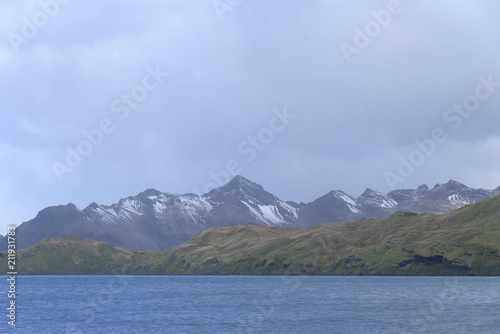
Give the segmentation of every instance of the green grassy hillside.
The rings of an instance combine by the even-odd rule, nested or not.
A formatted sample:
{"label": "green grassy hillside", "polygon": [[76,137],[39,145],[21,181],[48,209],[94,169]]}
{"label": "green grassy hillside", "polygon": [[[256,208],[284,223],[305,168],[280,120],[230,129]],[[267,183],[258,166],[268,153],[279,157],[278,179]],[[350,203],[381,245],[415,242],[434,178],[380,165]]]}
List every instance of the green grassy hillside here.
{"label": "green grassy hillside", "polygon": [[[367,218],[360,221],[317,225],[307,229],[287,227],[270,227],[252,224],[206,230],[187,242],[165,252],[136,252],[74,236],[45,240],[27,250],[19,251],[19,274],[105,274],[116,272],[131,274],[180,274],[261,275],[500,275],[500,195],[479,203],[467,206],[446,215],[413,214],[400,212],[385,218]],[[6,268],[6,253],[3,252],[0,268]]]}
{"label": "green grassy hillside", "polygon": [[418,215],[411,213],[397,213],[385,218],[368,218],[360,221],[319,225],[306,229],[283,227],[269,227],[257,225],[242,225],[204,231],[189,241],[164,253],[148,262],[147,267],[138,268],[137,273],[172,274],[245,274],[264,275],[269,274],[284,275],[500,275],[500,197],[496,197],[445,215]]}
{"label": "green grassy hillside", "polygon": [[[62,237],[45,239],[30,248],[16,251],[16,269],[19,274],[42,275],[93,275],[119,273],[125,270],[130,266],[134,266],[147,260],[150,255],[150,252],[139,252],[117,247],[113,247],[106,243],[95,241],[71,234],[68,234]],[[0,253],[0,270],[7,273],[7,251]]]}

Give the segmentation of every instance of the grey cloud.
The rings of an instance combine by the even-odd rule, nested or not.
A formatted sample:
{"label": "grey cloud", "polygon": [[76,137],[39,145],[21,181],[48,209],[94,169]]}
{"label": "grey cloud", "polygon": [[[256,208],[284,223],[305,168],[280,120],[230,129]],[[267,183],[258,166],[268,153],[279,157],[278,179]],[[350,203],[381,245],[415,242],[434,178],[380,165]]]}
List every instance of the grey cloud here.
{"label": "grey cloud", "polygon": [[[339,47],[342,42],[353,43],[356,27],[363,29],[373,18],[371,12],[387,9],[388,1],[280,1],[244,1],[220,19],[210,1],[143,1],[69,2],[54,18],[14,54],[7,36],[11,32],[20,32],[24,16],[29,17],[41,9],[35,0],[25,7],[15,3],[0,4],[0,11],[9,15],[0,24],[0,68],[2,75],[0,82],[0,165],[4,192],[0,204],[6,223],[20,224],[45,206],[75,202],[81,209],[93,201],[107,204],[150,187],[180,193],[201,189],[212,180],[210,173],[224,170],[229,161],[237,161],[244,175],[286,200],[310,201],[333,189],[341,189],[357,197],[367,186],[382,191],[390,190],[383,173],[397,170],[400,156],[407,158],[416,149],[415,140],[427,140],[435,128],[444,128],[448,137],[399,187],[407,188],[455,179],[472,187],[496,188],[500,183],[498,167],[498,134],[500,89],[489,97],[454,131],[443,118],[445,111],[474,92],[479,76],[493,75],[500,82],[498,35],[500,31],[500,4],[495,1],[401,1],[402,11],[348,63]],[[81,131],[97,128],[103,118],[111,119],[115,127],[60,184],[50,165],[54,160],[64,162],[68,146],[74,148],[85,138]],[[171,74],[122,120],[112,110],[112,102],[141,84],[147,68],[158,66]],[[297,117],[249,162],[238,146],[268,126],[275,108],[286,108]]]}

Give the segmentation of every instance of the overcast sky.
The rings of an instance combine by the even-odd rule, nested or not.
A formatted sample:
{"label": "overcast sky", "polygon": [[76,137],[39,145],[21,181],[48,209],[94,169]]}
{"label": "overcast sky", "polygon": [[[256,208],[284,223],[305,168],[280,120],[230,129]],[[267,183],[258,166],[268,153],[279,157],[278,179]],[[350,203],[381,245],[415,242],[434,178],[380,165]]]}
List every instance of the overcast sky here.
{"label": "overcast sky", "polygon": [[500,186],[500,2],[494,0],[400,1],[180,0],[120,0],[92,1],[45,0],[0,2],[0,209],[2,213],[1,234],[5,234],[7,224],[19,225],[47,206],[75,203],[81,210],[92,202],[109,205],[149,188],[172,193],[205,192],[237,173],[258,183],[283,200],[309,202],[336,188],[356,197],[369,187],[385,193],[395,188],[414,188],[426,182],[430,187],[453,179],[475,188],[493,189]]}

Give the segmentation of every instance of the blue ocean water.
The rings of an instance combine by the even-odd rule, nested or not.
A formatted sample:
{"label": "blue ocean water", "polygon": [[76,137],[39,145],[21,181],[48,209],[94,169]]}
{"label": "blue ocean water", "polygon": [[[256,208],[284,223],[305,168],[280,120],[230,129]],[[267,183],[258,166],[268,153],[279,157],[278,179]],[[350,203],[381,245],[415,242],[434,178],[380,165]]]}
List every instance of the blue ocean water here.
{"label": "blue ocean water", "polygon": [[1,284],[1,297],[4,313],[0,332],[25,333],[317,333],[500,333],[500,277],[337,277],[257,276],[18,276],[16,283],[16,328],[8,325],[7,281]]}

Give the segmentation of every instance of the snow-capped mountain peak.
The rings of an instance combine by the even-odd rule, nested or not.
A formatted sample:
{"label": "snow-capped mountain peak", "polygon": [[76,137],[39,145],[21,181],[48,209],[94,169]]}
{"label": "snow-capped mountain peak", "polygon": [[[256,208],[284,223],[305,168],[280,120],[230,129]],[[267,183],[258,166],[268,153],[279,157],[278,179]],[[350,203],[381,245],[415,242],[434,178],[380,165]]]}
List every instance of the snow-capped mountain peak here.
{"label": "snow-capped mountain peak", "polygon": [[367,188],[363,194],[356,200],[356,204],[362,207],[369,205],[387,209],[395,208],[398,204],[398,202],[387,195],[369,188]]}
{"label": "snow-capped mountain peak", "polygon": [[111,205],[100,205],[94,202],[81,211],[73,204],[45,208],[33,219],[20,225],[16,231],[20,249],[28,247],[45,238],[62,236],[67,233],[73,233],[85,237],[132,249],[153,250],[165,250],[188,240],[198,233],[206,229],[240,224],[253,223],[275,226],[281,225],[303,227],[309,227],[316,224],[358,220],[364,217],[386,216],[397,211],[444,213],[475,202],[500,194],[500,186],[494,190],[473,189],[453,180],[430,189],[425,185],[412,189],[395,190],[385,194],[368,188],[357,199],[340,190],[334,190],[308,203],[285,202],[268,192],[261,186],[238,175],[226,184],[203,195],[189,194],[180,195],[160,192],[154,189],[148,189],[135,196],[126,197]]}
{"label": "snow-capped mountain peak", "polygon": [[248,201],[250,200],[258,204],[270,204],[279,201],[277,197],[270,193],[264,190],[262,186],[251,181],[241,176],[235,176],[230,182],[203,195],[209,201],[212,203],[222,203],[228,200]]}
{"label": "snow-capped mountain peak", "polygon": [[333,190],[326,195],[330,197],[340,199],[344,201],[348,204],[352,205],[356,205],[355,200],[355,199],[344,192],[340,190]]}
{"label": "snow-capped mountain peak", "polygon": [[141,198],[147,198],[151,197],[160,196],[165,194],[155,189],[151,188],[150,188],[138,194],[136,197]]}
{"label": "snow-capped mountain peak", "polygon": [[226,184],[218,188],[217,188],[213,190],[217,190],[221,192],[231,192],[235,190],[244,191],[242,192],[249,191],[264,191],[263,187],[262,186],[247,179],[241,176],[237,175],[230,181]]}

